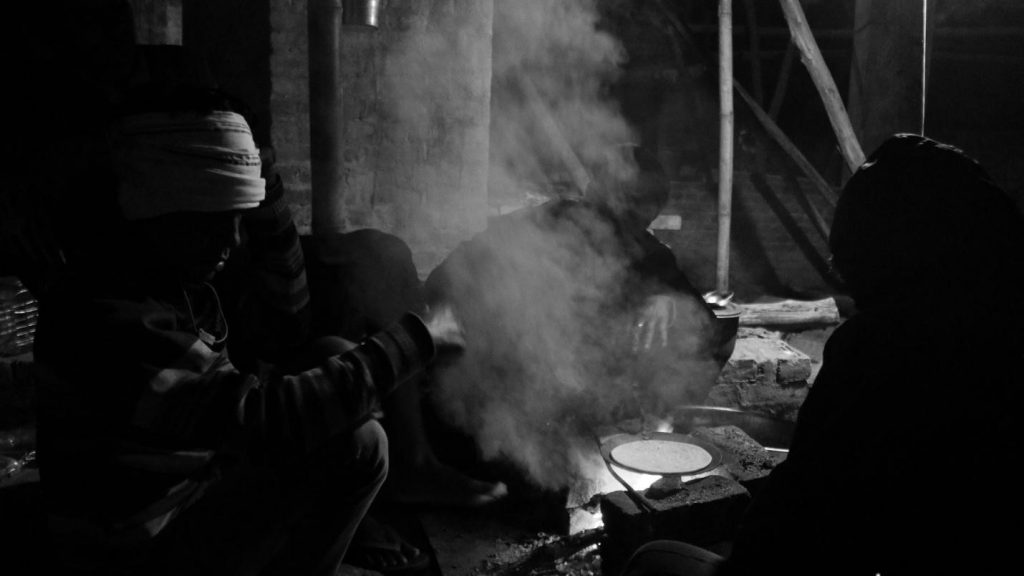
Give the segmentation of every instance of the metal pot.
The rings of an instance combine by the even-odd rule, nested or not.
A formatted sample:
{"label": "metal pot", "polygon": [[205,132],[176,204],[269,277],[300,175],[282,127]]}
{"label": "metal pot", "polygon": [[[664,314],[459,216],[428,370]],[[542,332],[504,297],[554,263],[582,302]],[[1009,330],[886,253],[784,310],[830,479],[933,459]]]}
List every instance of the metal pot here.
{"label": "metal pot", "polygon": [[730,302],[723,305],[716,306],[712,308],[716,318],[714,340],[714,355],[721,365],[725,364],[731,356],[735,347],[741,310],[738,306]]}
{"label": "metal pot", "polygon": [[733,425],[738,427],[767,449],[775,451],[788,451],[795,426],[795,423],[756,413],[728,407],[694,405],[677,408],[673,413],[674,433],[689,434],[694,428]]}

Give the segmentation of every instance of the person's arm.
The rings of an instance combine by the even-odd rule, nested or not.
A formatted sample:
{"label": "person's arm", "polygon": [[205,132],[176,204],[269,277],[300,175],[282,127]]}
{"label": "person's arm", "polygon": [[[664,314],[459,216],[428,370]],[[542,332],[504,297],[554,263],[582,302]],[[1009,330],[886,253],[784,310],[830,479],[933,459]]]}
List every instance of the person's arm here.
{"label": "person's arm", "polygon": [[89,302],[75,297],[46,317],[59,320],[59,326],[44,326],[41,357],[69,387],[67,401],[88,418],[103,423],[103,430],[166,453],[188,450],[251,450],[300,455],[314,451],[333,435],[352,429],[371,415],[379,401],[432,360],[439,349],[460,347],[461,329],[444,310],[435,310],[423,320],[410,313],[393,325],[373,335],[347,353],[325,359],[319,367],[291,376],[277,375],[263,380],[236,370],[226,356],[201,343],[192,330],[191,319],[156,301],[101,300]]}
{"label": "person's arm", "polygon": [[215,279],[225,302],[234,302],[228,313],[233,332],[231,343],[232,356],[236,361],[258,359],[264,362],[278,363],[306,342],[310,335],[311,315],[310,298],[304,254],[290,208],[284,198],[284,188],[279,174],[271,173],[267,175],[267,196],[257,208],[244,212],[242,222],[245,244],[229,259],[226,270]]}
{"label": "person's arm", "polygon": [[434,357],[438,348],[427,325],[417,316],[409,313],[392,326],[369,337],[355,348],[343,354],[327,358],[316,368],[292,376],[278,376],[259,383],[251,378],[239,405],[239,417],[248,443],[258,451],[264,449],[269,453],[292,453],[299,455],[314,451],[329,437],[350,430],[365,421],[379,406],[379,402],[409,377],[421,371]]}

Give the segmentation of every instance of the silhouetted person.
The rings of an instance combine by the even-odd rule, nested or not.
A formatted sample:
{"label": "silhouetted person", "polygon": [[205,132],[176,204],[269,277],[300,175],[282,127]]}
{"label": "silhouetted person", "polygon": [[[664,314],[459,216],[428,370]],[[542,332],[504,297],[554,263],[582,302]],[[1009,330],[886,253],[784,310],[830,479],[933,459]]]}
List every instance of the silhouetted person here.
{"label": "silhouetted person", "polygon": [[655,542],[639,552],[628,574],[997,574],[1018,563],[1020,531],[1014,523],[1022,512],[1018,478],[1008,470],[1022,449],[1019,410],[1024,382],[1019,366],[1024,358],[1024,301],[1019,297],[1024,274],[1024,220],[1011,199],[993,183],[982,169],[958,149],[918,136],[903,134],[890,137],[848,181],[837,206],[830,242],[835,264],[854,298],[859,311],[837,329],[826,344],[822,368],[802,408],[787,461],[774,470],[741,522],[730,557],[724,561],[699,549],[677,543]]}

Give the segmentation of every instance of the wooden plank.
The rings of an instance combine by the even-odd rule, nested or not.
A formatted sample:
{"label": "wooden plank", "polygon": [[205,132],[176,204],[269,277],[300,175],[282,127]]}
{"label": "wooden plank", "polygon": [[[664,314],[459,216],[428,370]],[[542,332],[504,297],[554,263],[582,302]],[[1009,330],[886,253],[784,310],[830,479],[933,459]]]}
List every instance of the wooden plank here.
{"label": "wooden plank", "polygon": [[809,326],[834,325],[839,323],[841,317],[835,299],[830,297],[821,300],[805,301],[789,299],[769,302],[751,303],[735,303],[741,310],[739,321],[739,326]]}
{"label": "wooden plank", "polygon": [[[1024,27],[1014,26],[997,26],[980,28],[946,25],[951,16],[940,12],[935,19],[942,20],[935,25],[943,26],[935,30],[936,35],[945,39],[971,39],[1001,37],[1017,37],[1024,36]],[[847,40],[854,35],[854,31],[849,29],[817,29],[814,33],[815,38],[826,40]],[[769,40],[777,40],[782,37],[790,37],[789,28],[758,26],[758,34],[763,38]],[[694,34],[701,35],[718,34],[717,25],[696,24],[689,26]],[[749,34],[749,30],[744,26],[734,26],[732,35],[737,36]],[[975,8],[970,2],[960,4],[970,10]],[[945,7],[946,3],[942,3],[939,7]],[[961,17],[958,13],[952,17]],[[976,3],[981,0],[971,0]],[[1005,2],[1007,0],[992,0]],[[931,0],[933,7],[935,0]]]}
{"label": "wooden plank", "polygon": [[585,194],[591,180],[590,175],[577,155],[548,107],[543,100],[532,79],[525,75],[521,75],[521,85],[529,107],[535,116],[542,130],[569,172],[572,179],[581,194]]}

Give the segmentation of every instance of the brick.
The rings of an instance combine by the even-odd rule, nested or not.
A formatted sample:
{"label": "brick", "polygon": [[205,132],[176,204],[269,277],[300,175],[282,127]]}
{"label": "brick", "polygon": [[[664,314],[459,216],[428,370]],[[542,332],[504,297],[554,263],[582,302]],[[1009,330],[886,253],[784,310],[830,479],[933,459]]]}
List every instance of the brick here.
{"label": "brick", "polygon": [[795,421],[800,407],[805,399],[809,388],[805,386],[801,387],[767,387],[749,384],[737,384],[735,388],[737,402],[735,406],[742,409],[757,412],[789,421]]}
{"label": "brick", "polygon": [[625,491],[610,492],[602,498],[600,506],[605,529],[605,537],[601,545],[602,571],[606,574],[614,574],[637,548],[646,542],[657,539],[681,540],[700,545],[708,545],[727,540],[733,536],[737,524],[750,499],[749,491],[733,479],[717,475],[711,475],[685,483],[684,489],[659,499],[647,498],[654,511],[642,510]]}
{"label": "brick", "polygon": [[720,377],[721,382],[754,382],[767,386],[805,381],[811,374],[810,357],[789,345],[777,337],[767,337],[757,334],[738,337],[734,351]]}
{"label": "brick", "polygon": [[767,450],[738,426],[731,425],[712,427],[699,427],[689,432],[693,437],[707,441],[719,448],[722,453],[724,468],[732,478],[753,494],[762,486],[771,472],[781,460],[776,454]]}

